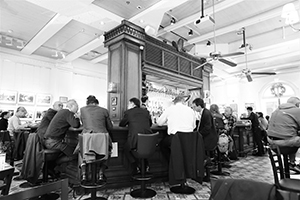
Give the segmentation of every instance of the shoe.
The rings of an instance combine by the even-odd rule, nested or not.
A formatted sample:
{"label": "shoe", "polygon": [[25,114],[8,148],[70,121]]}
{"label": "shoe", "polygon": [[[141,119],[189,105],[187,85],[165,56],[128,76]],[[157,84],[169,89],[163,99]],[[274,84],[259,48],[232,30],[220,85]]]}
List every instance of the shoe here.
{"label": "shoe", "polygon": [[208,176],[204,176],[203,178],[203,182],[210,182],[210,178]]}
{"label": "shoe", "polygon": [[12,179],[16,181],[21,181],[25,179],[20,175],[14,178]]}
{"label": "shoe", "polygon": [[107,181],[107,179],[105,175],[104,174],[100,174],[98,179],[97,182],[98,185],[102,185],[106,183]]}
{"label": "shoe", "polygon": [[251,154],[254,156],[263,156],[263,154],[258,152]]}

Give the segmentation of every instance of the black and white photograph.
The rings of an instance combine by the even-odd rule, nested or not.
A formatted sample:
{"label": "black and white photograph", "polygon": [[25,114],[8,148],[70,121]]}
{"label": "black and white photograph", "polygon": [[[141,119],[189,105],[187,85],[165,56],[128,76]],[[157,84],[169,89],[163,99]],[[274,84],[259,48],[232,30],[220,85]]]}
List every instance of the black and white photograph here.
{"label": "black and white photograph", "polygon": [[33,93],[21,92],[20,91],[18,98],[18,103],[21,104],[28,104],[33,105],[35,102],[35,95]]}
{"label": "black and white photograph", "polygon": [[13,104],[16,103],[17,97],[17,92],[15,91],[11,91],[1,90],[0,93],[0,103],[9,103]]}

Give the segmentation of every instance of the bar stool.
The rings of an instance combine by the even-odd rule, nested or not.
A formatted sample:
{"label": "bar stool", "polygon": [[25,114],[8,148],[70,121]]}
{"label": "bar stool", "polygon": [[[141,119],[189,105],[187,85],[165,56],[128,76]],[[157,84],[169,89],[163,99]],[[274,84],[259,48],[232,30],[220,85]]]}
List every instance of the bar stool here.
{"label": "bar stool", "polygon": [[141,159],[141,175],[134,176],[133,179],[140,181],[141,181],[141,187],[142,188],[131,191],[130,195],[135,198],[151,198],[153,197],[157,194],[154,190],[146,188],[145,183],[147,181],[151,179],[151,175],[146,175],[145,168],[145,159],[147,159],[153,155],[156,150],[156,148],[158,145],[158,138],[159,132],[156,133],[150,134],[138,134],[137,148],[134,152],[133,150],[133,155],[137,158]]}
{"label": "bar stool", "polygon": [[54,162],[59,156],[62,152],[60,150],[56,149],[44,149],[43,152],[44,161],[43,172],[43,182],[46,183],[48,182],[49,163]]}
{"label": "bar stool", "polygon": [[[106,184],[106,182],[101,184],[98,184],[97,181],[97,164],[100,164],[105,162],[107,158],[103,155],[104,156],[99,159],[91,160],[85,160],[84,162],[86,166],[86,174],[92,173],[91,174],[91,179],[85,183],[80,186],[91,191],[91,197],[84,199],[87,200],[107,200],[107,198],[103,197],[98,197],[96,193],[97,193],[97,189],[103,188]],[[84,157],[82,148],[83,150],[83,137],[81,133],[80,135],[79,133],[78,138],[80,153],[81,158],[83,158]],[[91,172],[88,171],[89,165],[91,168]]]}
{"label": "bar stool", "polygon": [[[286,178],[290,178],[290,174],[289,159],[289,155],[292,154],[296,154],[298,150],[298,147],[278,147],[282,156],[283,156],[283,160],[284,172]],[[275,149],[272,149],[276,151],[276,147]]]}

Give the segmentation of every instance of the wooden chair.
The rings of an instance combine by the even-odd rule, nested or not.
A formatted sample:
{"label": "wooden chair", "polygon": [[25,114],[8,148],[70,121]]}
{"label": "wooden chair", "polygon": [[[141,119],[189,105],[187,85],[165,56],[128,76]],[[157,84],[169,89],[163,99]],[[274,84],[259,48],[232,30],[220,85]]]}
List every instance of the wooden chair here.
{"label": "wooden chair", "polygon": [[286,177],[284,170],[282,159],[282,155],[278,146],[273,146],[276,147],[272,149],[269,147],[267,147],[267,151],[271,162],[273,172],[275,184],[277,188],[278,189],[290,192],[296,193],[300,193],[300,179],[294,179]]}
{"label": "wooden chair", "polygon": [[139,176],[134,176],[133,178],[137,180],[141,181],[141,187],[142,188],[131,191],[130,195],[135,198],[151,198],[153,197],[157,194],[154,190],[146,188],[145,183],[146,181],[151,179],[151,176],[147,176],[145,170],[145,159],[146,159],[152,156],[156,150],[156,148],[158,144],[158,137],[159,133],[157,132],[158,133],[148,134],[138,134],[138,140],[137,147],[136,151],[133,151],[133,155],[137,158],[141,159],[141,175]]}

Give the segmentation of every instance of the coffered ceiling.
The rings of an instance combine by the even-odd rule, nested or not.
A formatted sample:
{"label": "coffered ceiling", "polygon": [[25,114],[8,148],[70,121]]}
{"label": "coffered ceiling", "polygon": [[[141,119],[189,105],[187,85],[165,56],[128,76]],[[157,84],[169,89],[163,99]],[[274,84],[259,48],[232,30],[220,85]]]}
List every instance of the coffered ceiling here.
{"label": "coffered ceiling", "polygon": [[[124,18],[146,29],[147,33],[172,45],[172,41],[177,42],[181,37],[184,41],[184,46],[193,56],[208,57],[209,53],[217,50],[223,54],[241,51],[247,55],[232,56],[230,60],[237,63],[237,67],[231,67],[216,60],[212,62],[214,71],[212,75],[213,80],[226,79],[232,77],[238,77],[245,68],[249,69],[253,72],[275,72],[279,74],[295,70],[299,71],[300,61],[300,32],[295,31],[284,23],[281,13],[283,5],[293,2],[300,16],[298,0],[203,0],[204,17],[198,25],[194,22],[202,16],[202,5],[201,0],[42,0],[0,0],[0,50],[6,48],[21,52],[26,55],[38,55],[65,62],[69,62],[79,58],[84,59],[92,63],[107,63],[107,50],[103,44],[103,33],[119,25]],[[243,27],[245,28],[247,48],[240,48],[243,43],[243,38],[240,32]],[[298,23],[294,26],[300,28],[300,24]],[[209,40],[211,45],[206,45]]]}

